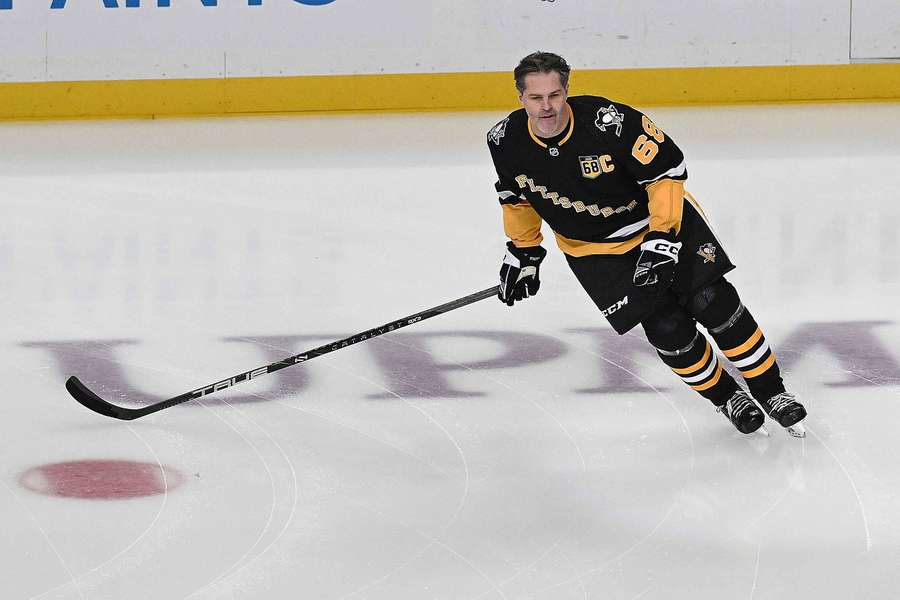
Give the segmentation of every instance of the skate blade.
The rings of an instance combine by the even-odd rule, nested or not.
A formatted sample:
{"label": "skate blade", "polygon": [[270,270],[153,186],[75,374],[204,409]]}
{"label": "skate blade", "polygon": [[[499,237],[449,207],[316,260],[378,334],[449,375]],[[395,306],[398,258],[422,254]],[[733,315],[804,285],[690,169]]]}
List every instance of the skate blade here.
{"label": "skate blade", "polygon": [[754,433],[755,434],[766,438],[770,437],[770,433],[766,427],[765,425],[761,425]]}
{"label": "skate blade", "polygon": [[805,438],[807,434],[806,430],[802,423],[799,422],[791,426],[785,428],[789,435],[796,438]]}

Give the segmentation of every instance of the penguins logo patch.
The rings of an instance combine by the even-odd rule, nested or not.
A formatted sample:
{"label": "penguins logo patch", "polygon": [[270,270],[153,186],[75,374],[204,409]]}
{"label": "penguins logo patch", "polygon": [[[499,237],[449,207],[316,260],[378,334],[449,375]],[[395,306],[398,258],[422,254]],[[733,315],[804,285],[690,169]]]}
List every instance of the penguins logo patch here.
{"label": "penguins logo patch", "polygon": [[615,133],[617,137],[621,136],[624,118],[624,115],[618,111],[614,105],[610,104],[608,107],[599,109],[597,113],[597,117],[595,121],[595,126],[601,131],[606,132],[608,127],[615,127]]}
{"label": "penguins logo patch", "polygon": [[508,117],[497,124],[489,131],[488,136],[488,140],[499,146],[501,138],[505,137],[505,132],[509,119]]}
{"label": "penguins logo patch", "polygon": [[697,254],[704,259],[704,264],[712,262],[715,262],[716,258],[715,254],[716,252],[716,246],[710,243],[705,243],[699,247]]}

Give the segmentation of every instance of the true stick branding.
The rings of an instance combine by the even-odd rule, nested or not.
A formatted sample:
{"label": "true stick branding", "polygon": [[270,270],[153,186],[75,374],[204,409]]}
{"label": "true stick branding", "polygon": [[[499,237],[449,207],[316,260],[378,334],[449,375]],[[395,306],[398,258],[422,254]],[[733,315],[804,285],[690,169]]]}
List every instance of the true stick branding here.
{"label": "true stick branding", "polygon": [[411,325],[423,319],[422,315],[402,321],[392,323],[380,328],[373,329],[350,338],[333,343],[330,347],[331,350],[346,347],[382,334],[390,332],[407,325]]}
{"label": "true stick branding", "polygon": [[[126,8],[139,8],[143,6],[149,7],[168,8],[172,6],[172,0],[142,0],[122,0],[47,0],[50,9],[58,10],[65,9],[69,6],[80,5],[85,5],[89,3],[96,3],[107,9]],[[215,7],[219,6],[219,0],[173,0],[177,3],[184,5],[198,3],[205,7]],[[282,2],[291,2],[302,5],[315,6],[330,4],[336,0],[280,0]],[[13,10],[18,2],[14,0],[0,0],[0,10]],[[262,6],[265,0],[246,0],[246,6]],[[269,3],[274,3],[279,0],[268,0]],[[26,0],[17,0],[23,2]],[[36,0],[27,0],[31,2]]]}
{"label": "true stick branding", "polygon": [[[276,365],[268,365],[218,382],[190,392],[191,398],[198,398],[230,387],[237,384],[271,372],[270,367],[277,367],[271,370],[278,370],[286,366],[307,361],[312,357],[318,355],[317,351],[312,351],[305,354],[297,355],[284,360]],[[349,346],[420,321],[424,318],[421,314],[413,317],[392,323],[385,326],[368,331],[356,336],[335,342],[327,347],[329,351]]]}
{"label": "true stick branding", "polygon": [[198,398],[206,395],[232,386],[236,384],[268,373],[268,366],[264,366],[256,369],[216,383],[196,390],[190,393],[193,398]]}

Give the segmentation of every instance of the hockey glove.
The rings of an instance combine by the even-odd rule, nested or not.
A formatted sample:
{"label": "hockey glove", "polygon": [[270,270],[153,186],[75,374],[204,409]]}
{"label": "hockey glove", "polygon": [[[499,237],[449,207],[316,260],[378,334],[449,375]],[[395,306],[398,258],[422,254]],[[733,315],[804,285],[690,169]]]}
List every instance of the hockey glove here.
{"label": "hockey glove", "polygon": [[546,255],[546,250],[539,246],[523,248],[516,247],[512,242],[507,242],[507,250],[500,271],[500,283],[498,296],[500,300],[511,306],[517,301],[535,295],[540,287],[539,272],[539,265]]}
{"label": "hockey glove", "polygon": [[639,287],[661,284],[661,288],[667,288],[674,281],[675,271],[678,260],[678,254],[682,246],[681,242],[675,241],[675,232],[671,229],[668,233],[652,231],[647,234],[640,246],[641,250],[633,278],[633,284]]}

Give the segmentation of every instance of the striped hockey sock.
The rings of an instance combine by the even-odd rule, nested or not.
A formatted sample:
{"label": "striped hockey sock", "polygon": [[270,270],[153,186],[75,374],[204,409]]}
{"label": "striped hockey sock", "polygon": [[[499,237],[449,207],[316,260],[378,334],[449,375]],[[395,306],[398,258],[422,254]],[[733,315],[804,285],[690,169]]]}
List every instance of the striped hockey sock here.
{"label": "striped hockey sock", "polygon": [[723,405],[734,393],[739,387],[730,374],[724,371],[715,352],[706,337],[696,332],[694,339],[689,345],[679,350],[669,351],[657,349],[657,352],[664,363],[670,367],[686,384],[717,406]]}
{"label": "striped hockey sock", "polygon": [[739,304],[737,309],[730,319],[718,327],[710,328],[709,332],[723,353],[741,372],[753,396],[759,399],[767,399],[785,391],[776,358],[757,323],[753,317],[743,304]]}

